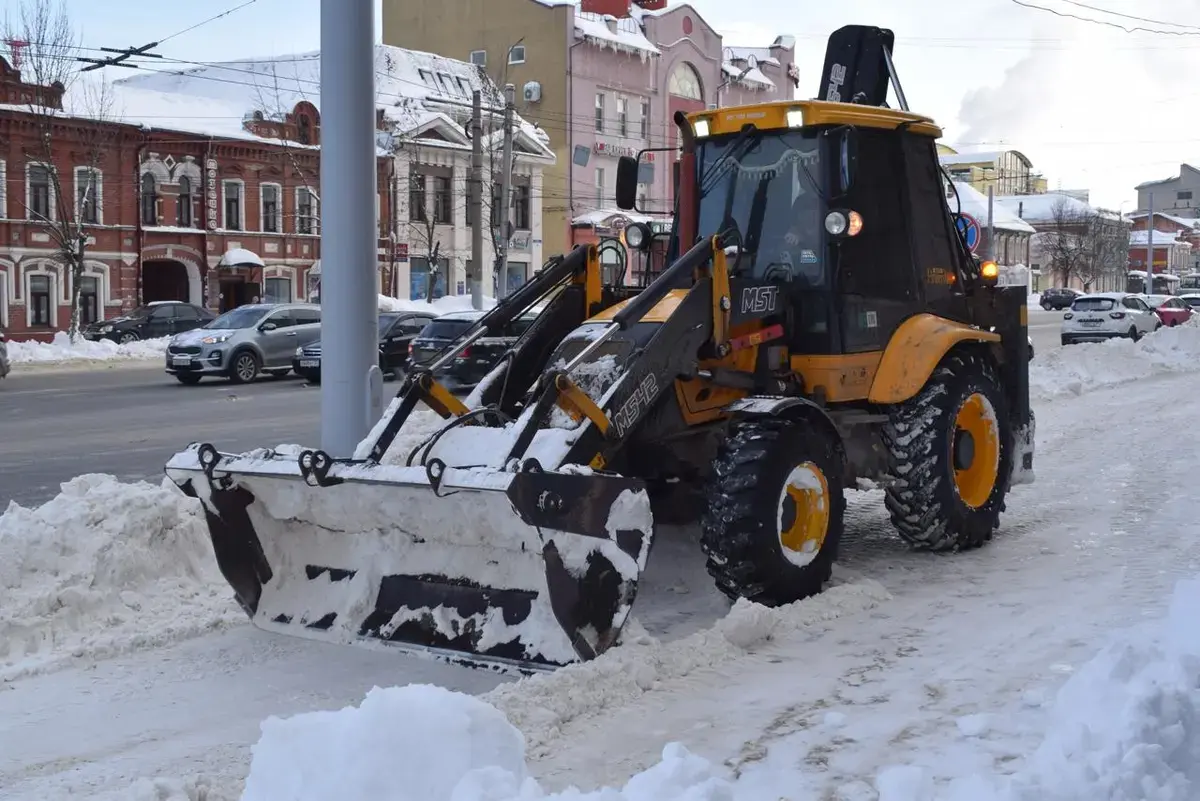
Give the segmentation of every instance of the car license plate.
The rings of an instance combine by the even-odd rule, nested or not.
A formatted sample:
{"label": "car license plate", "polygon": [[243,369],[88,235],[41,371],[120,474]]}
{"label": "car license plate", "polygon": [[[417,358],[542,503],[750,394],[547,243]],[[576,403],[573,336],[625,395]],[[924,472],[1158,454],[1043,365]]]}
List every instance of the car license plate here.
{"label": "car license plate", "polygon": [[319,360],[313,359],[301,359],[299,363],[301,367],[318,367],[320,363],[319,364]]}
{"label": "car license plate", "polygon": [[1093,326],[1098,325],[1102,321],[1099,319],[1092,319],[1086,318],[1081,320],[1082,323],[1087,326]]}
{"label": "car license plate", "polygon": [[191,356],[173,356],[172,363],[176,366],[190,366],[191,362]]}

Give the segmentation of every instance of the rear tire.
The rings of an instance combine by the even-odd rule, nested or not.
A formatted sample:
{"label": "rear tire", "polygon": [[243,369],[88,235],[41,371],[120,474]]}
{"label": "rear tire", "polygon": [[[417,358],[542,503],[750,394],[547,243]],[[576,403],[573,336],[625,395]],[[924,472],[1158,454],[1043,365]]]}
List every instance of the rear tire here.
{"label": "rear tire", "polygon": [[1128,338],[1135,342],[1137,342],[1142,337],[1135,326],[1131,327],[1128,333]]}
{"label": "rear tire", "polygon": [[259,360],[253,352],[248,350],[244,350],[234,353],[229,369],[229,377],[231,382],[237,384],[249,383],[256,379],[260,369]]}
{"label": "rear tire", "polygon": [[120,334],[117,340],[119,344],[127,344],[137,340],[140,338],[136,333],[127,331]]}
{"label": "rear tire", "polygon": [[842,534],[844,509],[842,456],[836,436],[818,426],[775,418],[754,418],[733,423],[717,454],[706,490],[708,505],[701,519],[702,548],[707,558],[707,568],[720,590],[734,600],[740,597],[769,606],[785,604],[819,593],[830,577]]}
{"label": "rear tire", "polygon": [[891,409],[882,433],[894,482],[885,491],[885,504],[898,534],[913,546],[934,551],[954,551],[981,547],[999,524],[1011,472],[1011,423],[1003,390],[993,365],[979,354],[954,351],[943,359],[919,395]]}

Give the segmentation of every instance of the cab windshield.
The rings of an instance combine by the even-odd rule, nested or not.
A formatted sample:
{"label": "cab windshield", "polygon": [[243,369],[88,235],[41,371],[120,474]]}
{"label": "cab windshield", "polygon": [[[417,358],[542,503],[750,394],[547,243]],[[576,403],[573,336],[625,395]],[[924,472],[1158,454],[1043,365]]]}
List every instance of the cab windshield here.
{"label": "cab windshield", "polygon": [[814,288],[826,286],[827,279],[822,222],[825,196],[817,133],[799,131],[753,131],[700,143],[698,155],[699,234],[706,237],[735,226],[742,242],[742,257],[737,267],[740,275],[754,280],[792,282]]}

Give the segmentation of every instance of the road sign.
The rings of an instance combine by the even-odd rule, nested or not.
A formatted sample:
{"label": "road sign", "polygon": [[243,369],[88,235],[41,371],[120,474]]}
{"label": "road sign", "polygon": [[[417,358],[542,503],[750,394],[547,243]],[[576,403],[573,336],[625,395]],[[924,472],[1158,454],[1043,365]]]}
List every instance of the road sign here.
{"label": "road sign", "polygon": [[972,216],[965,214],[958,214],[956,222],[957,227],[964,236],[967,245],[971,252],[975,253],[980,243],[981,235],[981,230],[978,222]]}

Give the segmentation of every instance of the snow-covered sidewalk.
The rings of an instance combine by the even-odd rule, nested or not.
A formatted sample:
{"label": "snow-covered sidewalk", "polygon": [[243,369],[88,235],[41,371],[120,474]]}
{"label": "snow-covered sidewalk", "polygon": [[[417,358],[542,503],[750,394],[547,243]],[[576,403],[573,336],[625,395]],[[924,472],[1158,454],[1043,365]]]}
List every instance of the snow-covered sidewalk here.
{"label": "snow-covered sidewalk", "polygon": [[[1200,446],[1178,438],[1200,410],[1200,329],[1177,329],[1134,343],[1074,346],[1034,367],[1038,420],[1037,484],[1015,488],[995,541],[975,553],[939,556],[909,552],[892,533],[878,492],[852,493],[836,586],[818,597],[779,611],[726,603],[712,587],[688,530],[663,536],[635,613],[647,632],[594,662],[519,682],[404,656],[267,635],[243,624],[212,564],[199,556],[194,504],[166,489],[143,484],[126,499],[102,479],[84,477],[55,505],[0,516],[0,626],[11,616],[37,635],[6,657],[13,680],[0,687],[0,798],[227,801],[259,798],[531,801],[569,788],[626,787],[602,800],[788,801],[1070,801],[1099,798],[1180,801],[1196,797],[1199,633],[1190,620],[1155,623],[1177,582],[1200,573],[1190,478],[1200,466]],[[125,509],[134,530],[108,525],[96,510],[110,503]],[[269,722],[259,735],[260,719],[362,704],[360,708]],[[409,683],[434,683],[478,698],[424,688],[370,690]],[[1200,591],[1188,584],[1178,608],[1194,610]],[[209,625],[224,629],[162,648],[172,638],[191,637]],[[1096,656],[1115,629],[1128,626],[1113,648]],[[122,638],[137,628],[143,641]]]}

